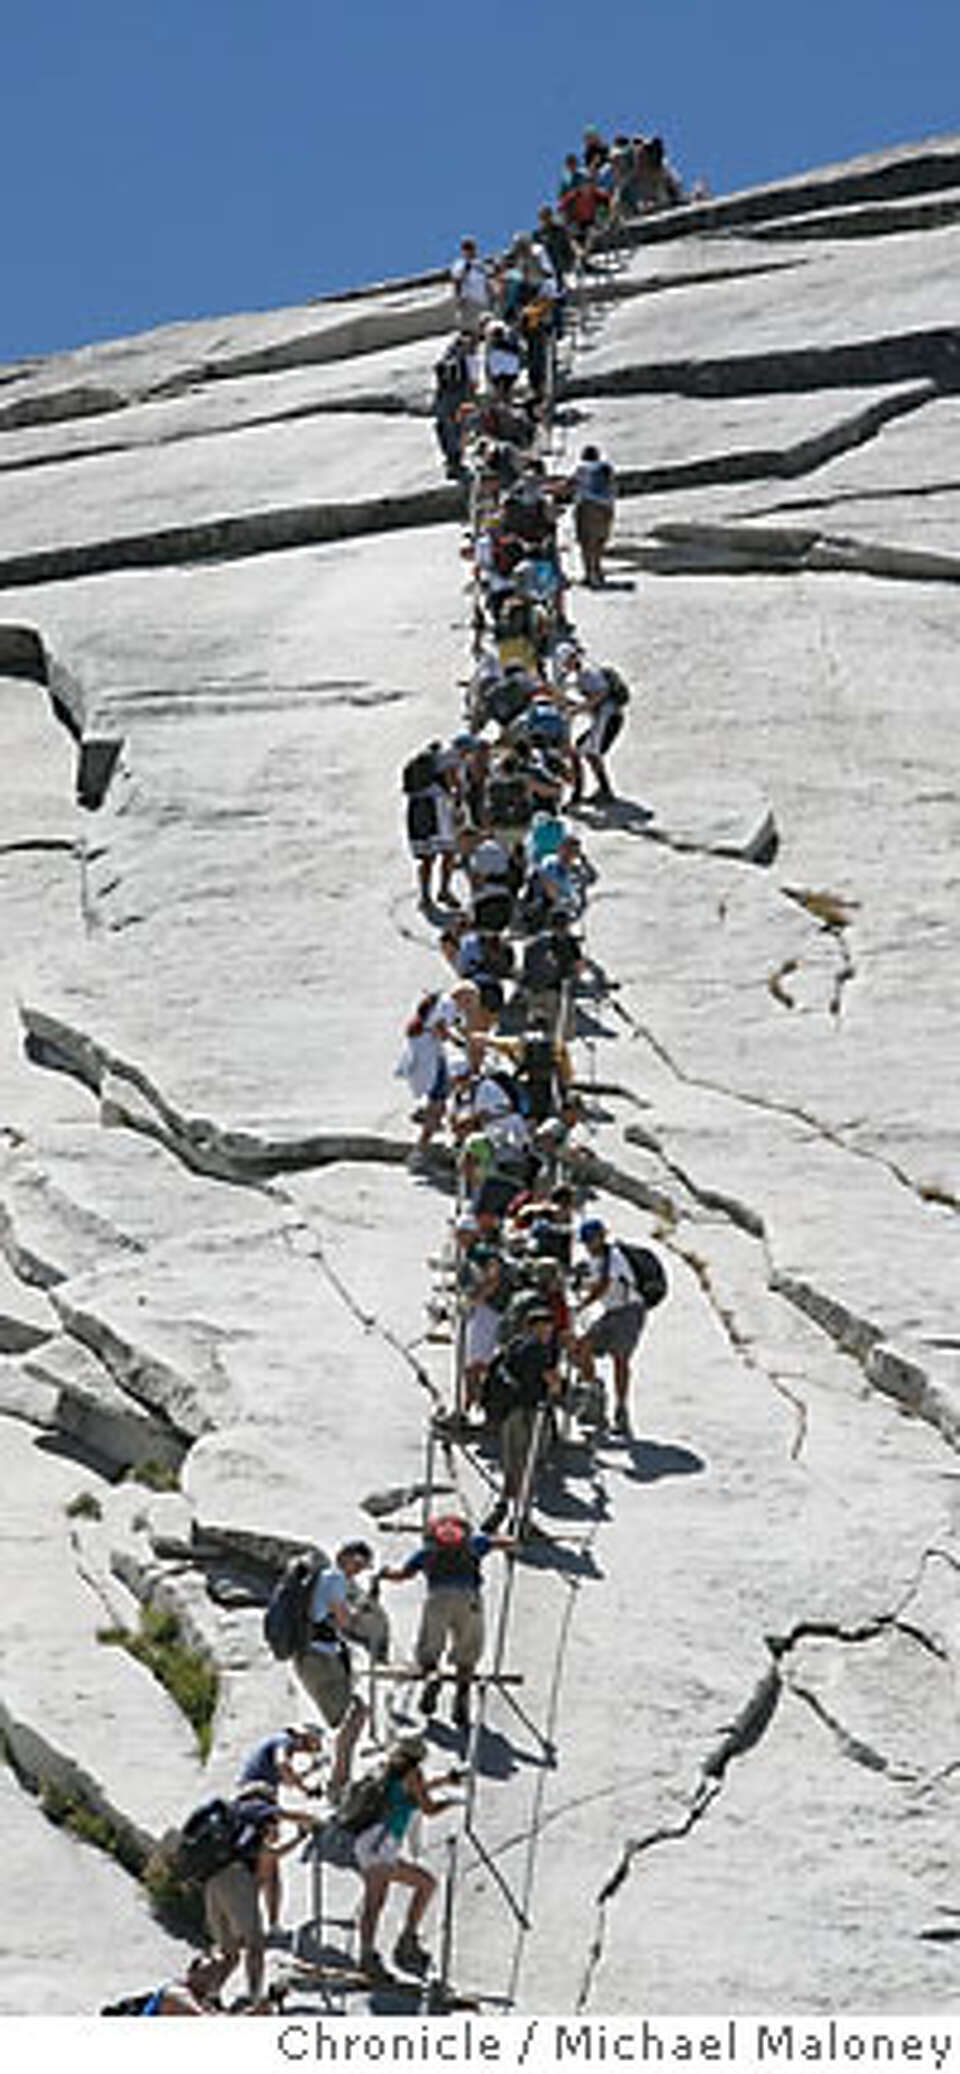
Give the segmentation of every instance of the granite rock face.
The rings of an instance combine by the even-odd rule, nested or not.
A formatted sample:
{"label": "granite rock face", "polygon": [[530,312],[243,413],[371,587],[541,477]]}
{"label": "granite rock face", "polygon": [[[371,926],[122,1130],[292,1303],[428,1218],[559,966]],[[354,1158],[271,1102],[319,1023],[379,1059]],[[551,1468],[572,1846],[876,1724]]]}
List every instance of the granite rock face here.
{"label": "granite rock face", "polygon": [[[578,302],[552,459],[561,468],[590,434],[608,447],[623,481],[608,590],[572,593],[584,641],[635,687],[615,766],[620,808],[582,829],[599,874],[589,945],[618,987],[584,1029],[577,1070],[593,1088],[586,1171],[626,1237],[654,1234],[671,1267],[672,1299],[650,1321],[638,1370],[635,1442],[582,1453],[543,1501],[544,1540],[517,1566],[508,1646],[524,1716],[491,1696],[471,1842],[458,1845],[456,1975],[526,2011],[948,2009],[960,1586],[956,1453],[960,1438],[958,1015],[960,488],[950,459],[960,404],[960,140],[947,139],[649,220]],[[428,278],[301,310],[174,327],[0,375],[0,1438],[4,1462],[0,1706],[20,1917],[0,1956],[0,2012],[82,2012],[179,1962],[131,1877],[45,1818],[36,1793],[56,1789],[143,1844],[232,1777],[245,1748],[304,1704],[259,1637],[264,1565],[291,1546],[366,1530],[398,1560],[419,1517],[427,1412],[448,1394],[451,1356],[429,1314],[450,1197],[404,1165],[414,1135],[393,1069],[412,1000],[443,974],[403,854],[398,767],[421,741],[456,725],[471,628],[457,493],[442,484],[429,416],[430,368],[451,315],[444,284]],[[210,1758],[145,1667],[97,1636],[166,1605],[222,1678]],[[434,1473],[478,1508],[485,1486],[459,1454]],[[417,1608],[391,1597],[397,1653],[408,1655]],[[293,1864],[288,1913],[307,1915],[306,1873]],[[69,1895],[71,1939],[50,1941]]]}

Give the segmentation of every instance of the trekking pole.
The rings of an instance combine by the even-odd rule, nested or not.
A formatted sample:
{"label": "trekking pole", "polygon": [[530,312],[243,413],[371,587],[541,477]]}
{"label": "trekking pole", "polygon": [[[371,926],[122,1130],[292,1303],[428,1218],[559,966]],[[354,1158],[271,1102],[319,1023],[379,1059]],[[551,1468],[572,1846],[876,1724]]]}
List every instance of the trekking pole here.
{"label": "trekking pole", "polygon": [[454,1907],[458,1844],[458,1837],[454,1834],[447,1838],[447,1863],[445,1881],[443,1919],[441,1932],[438,1986],[441,1999],[445,2002],[449,1991],[452,1959],[454,1923]]}
{"label": "trekking pole", "polygon": [[[549,1405],[545,1401],[537,1405],[520,1488],[514,1512],[514,1529],[521,1535],[525,1527],[532,1500],[532,1491],[539,1451]],[[499,1662],[496,1667],[499,1672]]]}

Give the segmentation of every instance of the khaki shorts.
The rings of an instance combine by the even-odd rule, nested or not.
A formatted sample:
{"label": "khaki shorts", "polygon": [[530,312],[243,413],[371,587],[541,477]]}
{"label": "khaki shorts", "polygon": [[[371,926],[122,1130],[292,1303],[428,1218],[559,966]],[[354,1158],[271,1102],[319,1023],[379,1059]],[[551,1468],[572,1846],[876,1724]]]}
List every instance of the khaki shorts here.
{"label": "khaki shorts", "polygon": [[609,1354],[629,1359],[636,1347],[640,1337],[645,1315],[643,1304],[629,1303],[606,1311],[587,1333],[587,1340],[595,1355]]}
{"label": "khaki shorts", "polygon": [[518,1408],[508,1413],[502,1424],[500,1435],[501,1462],[508,1487],[517,1493],[521,1487],[534,1429],[535,1411],[524,1408]]}
{"label": "khaki shorts", "polygon": [[457,1670],[473,1670],[479,1660],[484,1646],[484,1627],[482,1603],[479,1593],[458,1586],[440,1585],[427,1592],[415,1652],[421,1670],[435,1670],[447,1646]]}
{"label": "khaki shorts", "polygon": [[306,1651],[295,1658],[294,1667],[297,1676],[308,1695],[331,1728],[339,1727],[346,1714],[352,1697],[352,1687],[350,1673],[338,1651]]}
{"label": "khaki shorts", "polygon": [[211,1939],[218,1950],[235,1956],[242,1951],[261,1946],[263,1937],[256,1880],[254,1875],[246,1865],[236,1862],[227,1866],[210,1878],[204,1885],[204,1904],[206,1920]]}

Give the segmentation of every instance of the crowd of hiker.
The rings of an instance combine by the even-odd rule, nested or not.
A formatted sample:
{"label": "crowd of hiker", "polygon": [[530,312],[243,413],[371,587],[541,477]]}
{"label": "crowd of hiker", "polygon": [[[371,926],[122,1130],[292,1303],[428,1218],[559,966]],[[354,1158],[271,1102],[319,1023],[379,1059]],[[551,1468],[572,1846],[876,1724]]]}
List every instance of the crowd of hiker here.
{"label": "crowd of hiker", "polygon": [[[450,1230],[446,1308],[456,1357],[449,1404],[432,1419],[445,1444],[486,1462],[490,1501],[477,1521],[460,1509],[425,1511],[417,1546],[402,1560],[378,1563],[370,1541],[346,1537],[331,1554],[309,1549],[292,1558],[272,1591],[263,1626],[268,1648],[293,1674],[315,1718],[268,1734],[246,1756],[232,1794],[203,1802],[169,1846],[174,1875],[201,1890],[211,1950],[178,1980],[111,2007],[111,2014],[210,2014],[242,1957],[247,1995],[233,2007],[254,2013],[275,2006],[264,1994],[266,1944],[281,1934],[281,1860],[298,1847],[360,1877],[358,1977],[372,1984],[391,1979],[376,1943],[390,1889],[403,1890],[407,1909],[391,1955],[399,1971],[422,1979],[431,1959],[418,1934],[437,1880],[409,1847],[414,1824],[457,1804],[463,1769],[427,1773],[429,1727],[447,1685],[464,1758],[471,1762],[475,1689],[485,1649],[484,1572],[491,1557],[513,1563],[536,1531],[537,1493],[575,1427],[583,1443],[629,1444],[631,1367],[648,1316],[668,1287],[660,1256],[599,1216],[578,1161],[588,1114],[574,1063],[582,1006],[608,985],[586,947],[586,916],[598,874],[573,821],[589,799],[602,816],[615,796],[607,760],[624,724],[631,692],[613,662],[587,654],[574,624],[558,526],[571,510],[586,586],[601,587],[615,504],[615,471],[593,442],[567,472],[548,468],[553,356],[570,280],[617,219],[681,199],[659,140],[590,133],[566,162],[558,199],[497,263],[483,262],[467,237],[452,273],[458,331],[437,369],[436,427],[448,469],[469,489],[468,555],[473,586],[470,673],[460,724],[411,753],[401,773],[407,831],[421,913],[434,932],[434,967],[406,1022],[398,1071],[410,1088],[419,1133],[409,1166],[457,1194]],[[380,1589],[422,1586],[410,1671],[425,1732],[396,1734],[373,1769],[355,1763],[371,1709],[359,1690],[358,1663],[389,1668],[393,1634]]]}

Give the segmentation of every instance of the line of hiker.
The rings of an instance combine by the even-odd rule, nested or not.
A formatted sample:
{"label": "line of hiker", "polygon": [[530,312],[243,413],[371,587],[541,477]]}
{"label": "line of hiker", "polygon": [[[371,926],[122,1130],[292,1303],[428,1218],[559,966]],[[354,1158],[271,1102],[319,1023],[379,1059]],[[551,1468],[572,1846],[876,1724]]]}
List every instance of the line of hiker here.
{"label": "line of hiker", "polygon": [[[515,415],[546,423],[555,387],[557,348],[566,331],[570,285],[593,268],[593,254],[630,219],[675,206],[685,199],[681,183],[668,161],[661,137],[618,134],[609,143],[594,128],[585,131],[581,153],[567,154],[554,203],[541,205],[534,229],[517,233],[504,254],[484,259],[472,237],[465,236],[451,270],[457,334],[435,368],[435,430],[449,477],[463,478],[463,443],[470,412],[499,402],[505,409],[505,424]],[[528,394],[522,407],[512,408],[522,377]]]}
{"label": "line of hiker", "polygon": [[[590,1115],[573,1063],[582,1008],[610,985],[586,948],[585,923],[597,873],[573,824],[589,773],[601,808],[614,798],[606,759],[622,728],[631,693],[614,665],[587,656],[575,628],[558,540],[560,517],[571,509],[587,586],[600,587],[615,505],[614,469],[592,444],[571,472],[549,476],[540,453],[551,425],[554,341],[562,335],[565,289],[604,227],[643,208],[668,206],[679,197],[655,140],[616,138],[610,147],[589,131],[580,160],[568,158],[557,211],[541,208],[536,236],[518,238],[500,265],[487,267],[467,239],[454,274],[459,332],[441,366],[466,372],[455,406],[438,405],[437,426],[448,467],[469,489],[468,557],[473,585],[470,674],[461,726],[411,756],[403,771],[407,834],[422,912],[434,926],[437,966],[407,1022],[399,1069],[418,1105],[413,1170],[457,1177],[446,1297],[456,1354],[449,1401],[432,1430],[483,1473],[490,1498],[477,1521],[463,1504],[425,1511],[417,1547],[401,1559],[378,1563],[369,1539],[345,1537],[332,1553],[304,1548],[278,1578],[263,1621],[266,1646],[292,1674],[316,1718],[265,1735],[243,1762],[232,1794],[208,1798],[160,1847],[165,1876],[201,1895],[211,1951],[178,1981],[111,2007],[111,2013],[211,2014],[241,1960],[247,1993],[233,2008],[251,2014],[277,2007],[276,1989],[264,1994],[267,1944],[283,1941],[281,1864],[294,1849],[360,1879],[358,1978],[374,1986],[393,1980],[376,1947],[390,1893],[401,1890],[407,1905],[391,1957],[401,1973],[422,1981],[432,1962],[419,1934],[438,1882],[410,1844],[418,1821],[461,1805],[462,1768],[427,1773],[430,1727],[448,1689],[453,1727],[471,1758],[475,1689],[485,1655],[484,1572],[522,1558],[546,1479],[563,1475],[564,1449],[575,1425],[588,1444],[630,1444],[630,1369],[648,1316],[668,1289],[660,1258],[599,1218],[577,1165]],[[424,1734],[398,1733],[403,1711],[388,1703],[390,1737],[377,1762],[354,1771],[363,1733],[378,1726],[358,1687],[358,1662],[380,1677],[418,1685]],[[381,1590],[415,1583],[424,1593],[409,1645],[397,1660]],[[611,1362],[612,1404],[599,1370]]]}

